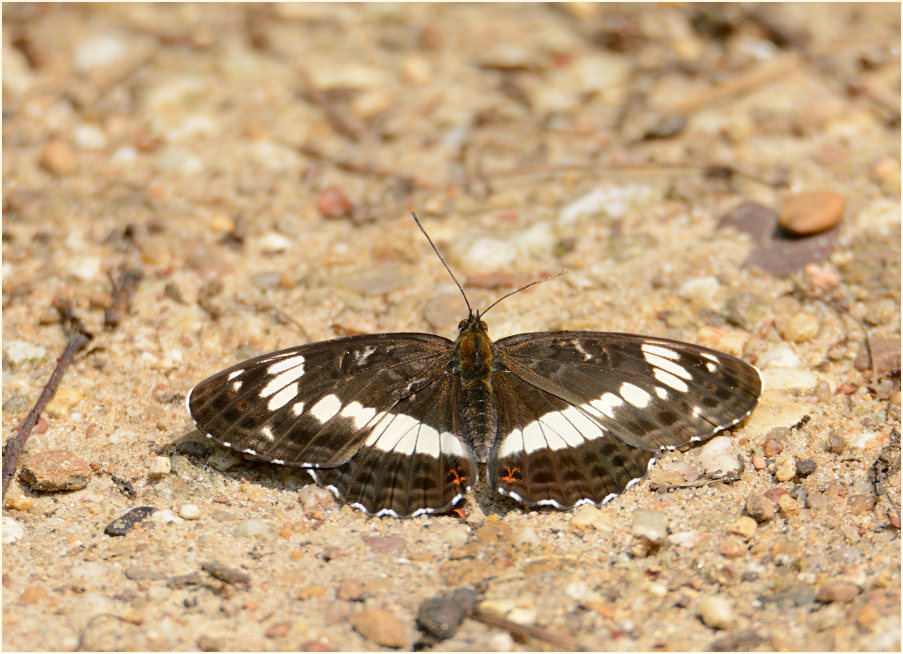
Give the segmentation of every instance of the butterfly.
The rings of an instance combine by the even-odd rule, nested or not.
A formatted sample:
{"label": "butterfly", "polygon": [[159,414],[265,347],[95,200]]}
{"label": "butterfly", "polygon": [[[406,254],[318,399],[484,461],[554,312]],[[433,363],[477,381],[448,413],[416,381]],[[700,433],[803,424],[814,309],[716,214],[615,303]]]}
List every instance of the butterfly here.
{"label": "butterfly", "polygon": [[757,368],[737,357],[700,346],[657,337],[623,333],[572,331],[525,333],[491,341],[483,315],[512,292],[481,311],[473,311],[462,288],[411,209],[412,216],[464,296],[468,316],[459,323],[456,340],[425,333],[392,333],[350,336],[288,348],[240,362],[198,383],[185,398],[188,412],[199,429],[219,444],[276,464],[301,467],[343,501],[372,515],[405,517],[448,511],[475,486],[484,467],[491,489],[526,505],[569,509],[586,503],[604,503],[641,479],[660,452],[705,440],[745,419],[756,405],[763,386]]}

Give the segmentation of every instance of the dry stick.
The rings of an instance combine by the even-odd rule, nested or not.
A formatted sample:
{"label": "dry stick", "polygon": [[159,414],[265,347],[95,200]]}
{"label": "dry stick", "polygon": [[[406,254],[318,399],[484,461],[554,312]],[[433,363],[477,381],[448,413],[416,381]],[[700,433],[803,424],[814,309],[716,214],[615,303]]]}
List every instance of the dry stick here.
{"label": "dry stick", "polygon": [[584,648],[578,646],[571,638],[554,633],[542,628],[534,626],[522,625],[476,608],[469,613],[470,618],[487,625],[506,630],[514,636],[524,639],[530,638],[551,644],[563,650],[576,651],[584,651]]}
{"label": "dry stick", "polygon": [[67,306],[61,305],[57,307],[68,324],[70,333],[65,349],[59,358],[51,376],[34,406],[14,439],[8,442],[5,448],[2,467],[2,495],[4,499],[9,484],[15,473],[18,460],[25,443],[47,404],[53,396],[62,378],[64,371],[71,363],[76,355],[90,340],[92,336],[76,317],[72,315]]}

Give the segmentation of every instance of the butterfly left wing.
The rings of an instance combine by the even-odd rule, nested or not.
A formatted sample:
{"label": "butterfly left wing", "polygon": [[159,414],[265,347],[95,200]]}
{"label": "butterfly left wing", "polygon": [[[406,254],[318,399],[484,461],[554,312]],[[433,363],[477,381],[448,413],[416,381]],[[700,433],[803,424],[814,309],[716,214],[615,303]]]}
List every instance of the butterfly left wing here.
{"label": "butterfly left wing", "polygon": [[[495,355],[508,372],[495,378],[504,380],[496,394],[500,409],[498,444],[495,457],[490,463],[490,477],[495,489],[528,503],[546,503],[568,508],[581,500],[599,502],[645,472],[646,465],[656,451],[705,440],[745,419],[755,406],[761,391],[761,377],[753,366],[733,356],[698,346],[666,339],[630,334],[591,332],[545,332],[511,336],[495,343]],[[560,483],[568,484],[564,469],[584,480],[599,474],[611,483],[589,485],[581,481],[569,494],[555,491]],[[558,476],[556,483],[542,483],[541,477]]]}

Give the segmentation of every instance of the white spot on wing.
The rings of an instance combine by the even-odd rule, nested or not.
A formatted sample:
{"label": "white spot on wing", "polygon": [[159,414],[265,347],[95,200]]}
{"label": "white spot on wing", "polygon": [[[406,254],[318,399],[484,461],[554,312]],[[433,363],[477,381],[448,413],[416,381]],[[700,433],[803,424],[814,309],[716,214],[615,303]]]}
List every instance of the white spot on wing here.
{"label": "white spot on wing", "polygon": [[521,453],[524,449],[523,431],[519,429],[515,429],[504,439],[499,450],[498,458],[504,458],[512,455]]}
{"label": "white spot on wing", "polygon": [[710,373],[714,373],[718,370],[718,366],[713,363],[709,362],[705,364],[707,369]]}
{"label": "white spot on wing", "polygon": [[236,377],[242,374],[242,373],[246,371],[244,369],[240,369],[232,372],[227,376],[227,380],[230,381],[234,379]]}
{"label": "white spot on wing", "polygon": [[654,355],[646,354],[645,357],[648,363],[673,375],[686,380],[692,379],[691,373],[681,366],[673,361]]}
{"label": "white spot on wing", "polygon": [[[271,379],[267,385],[260,391],[260,397],[265,398],[271,396],[302,377],[304,373],[303,365],[296,366],[288,370],[281,372]],[[280,365],[277,363],[272,366]]]}
{"label": "white spot on wing", "polygon": [[274,436],[272,431],[269,426],[265,426],[260,429],[261,434],[269,441],[274,441]]}
{"label": "white spot on wing", "polygon": [[280,409],[297,397],[298,391],[298,384],[294,383],[287,386],[279,391],[271,397],[267,405],[268,410],[273,411]]}
{"label": "white spot on wing", "polygon": [[644,355],[651,355],[673,360],[680,358],[680,354],[674,350],[663,346],[647,343],[641,344],[641,349],[644,353]]}
{"label": "white spot on wing", "polygon": [[354,423],[355,428],[359,430],[366,426],[376,414],[376,409],[365,407],[357,401],[353,401],[342,409],[340,416],[352,419]]}
{"label": "white spot on wing", "polygon": [[628,382],[624,382],[621,386],[619,390],[620,395],[630,404],[637,408],[645,408],[648,404],[651,398],[650,394],[639,387]]}
{"label": "white spot on wing", "polygon": [[680,378],[660,368],[654,368],[654,377],[662,383],[680,392],[686,392],[689,390],[687,384]]}
{"label": "white spot on wing", "polygon": [[609,418],[614,418],[614,410],[621,406],[624,402],[622,398],[612,393],[605,393],[601,398],[594,400],[584,407],[591,412],[598,412]]}
{"label": "white spot on wing", "polygon": [[232,388],[233,392],[238,392],[241,388],[243,384],[243,382],[239,380],[232,382]]}
{"label": "white spot on wing", "polygon": [[325,423],[336,415],[341,408],[341,403],[338,397],[334,393],[323,397],[317,403],[311,407],[310,412],[321,424]]}
{"label": "white spot on wing", "polygon": [[710,353],[706,352],[700,352],[699,355],[717,364],[721,363],[720,359],[716,356]]}
{"label": "white spot on wing", "polygon": [[295,416],[299,416],[303,413],[305,404],[303,401],[299,401],[292,406],[292,411]]}
{"label": "white spot on wing", "polygon": [[374,346],[369,346],[362,351],[355,352],[355,362],[357,366],[361,366],[365,364],[372,354],[376,352],[377,348]]}
{"label": "white spot on wing", "polygon": [[667,400],[668,398],[668,394],[667,390],[662,387],[656,387],[655,390],[656,395],[662,400]]}
{"label": "white spot on wing", "polygon": [[297,371],[297,378],[304,374],[304,369],[303,365],[305,361],[305,357],[301,355],[295,355],[276,362],[272,364],[267,368],[267,372],[272,375],[275,375],[288,370],[296,368],[301,368]]}

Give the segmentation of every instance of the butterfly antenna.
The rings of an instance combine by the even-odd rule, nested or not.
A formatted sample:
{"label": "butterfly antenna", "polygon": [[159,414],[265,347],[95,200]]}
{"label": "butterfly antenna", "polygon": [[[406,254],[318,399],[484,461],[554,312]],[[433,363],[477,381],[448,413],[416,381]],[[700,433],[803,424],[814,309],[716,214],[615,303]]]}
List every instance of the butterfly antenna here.
{"label": "butterfly antenna", "polygon": [[421,232],[423,233],[433,250],[459,289],[467,307],[469,315],[473,315],[473,312],[466,295],[461,285],[456,278],[448,265],[422,225],[418,217],[410,205],[408,209]]}
{"label": "butterfly antenna", "polygon": [[517,293],[518,293],[538,284],[550,281],[566,273],[568,269],[563,269],[555,274],[543,279],[533,281],[502,296],[489,305],[486,309],[479,312],[479,315],[483,316],[491,309],[505,299]]}

